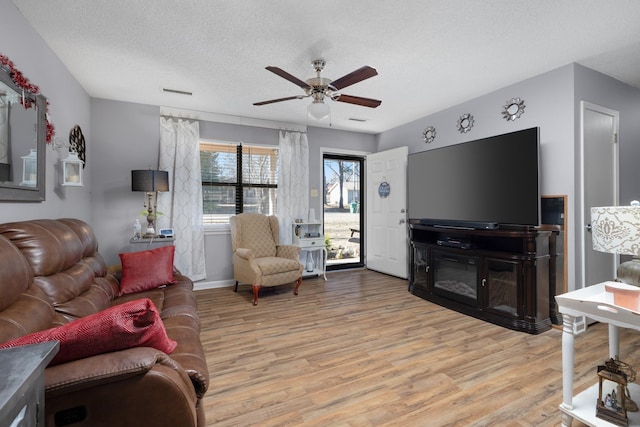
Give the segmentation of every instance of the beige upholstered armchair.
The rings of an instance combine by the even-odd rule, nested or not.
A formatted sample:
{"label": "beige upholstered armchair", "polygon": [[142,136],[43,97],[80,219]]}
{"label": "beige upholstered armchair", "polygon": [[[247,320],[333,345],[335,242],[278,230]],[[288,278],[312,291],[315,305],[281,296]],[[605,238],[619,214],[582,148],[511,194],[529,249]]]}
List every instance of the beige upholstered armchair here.
{"label": "beige upholstered armchair", "polygon": [[231,240],[233,253],[233,262],[235,285],[235,291],[237,292],[239,282],[253,284],[253,305],[257,305],[259,288],[274,286],[296,282],[294,292],[296,296],[302,280],[303,265],[299,261],[300,248],[293,245],[279,245],[279,225],[276,217],[253,213],[244,213],[230,217]]}

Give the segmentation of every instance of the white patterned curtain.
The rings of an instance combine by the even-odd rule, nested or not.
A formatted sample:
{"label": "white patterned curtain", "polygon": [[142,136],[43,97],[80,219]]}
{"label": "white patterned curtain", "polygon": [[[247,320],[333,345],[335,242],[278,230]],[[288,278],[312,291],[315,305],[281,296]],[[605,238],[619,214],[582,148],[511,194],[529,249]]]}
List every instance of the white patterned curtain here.
{"label": "white patterned curtain", "polygon": [[166,215],[175,233],[175,254],[174,263],[181,273],[189,277],[193,280],[201,280],[206,278],[204,243],[204,232],[202,220],[203,206],[199,146],[199,122],[161,117],[160,122],[160,148],[159,169],[169,172],[170,192],[160,193],[158,200],[158,210]]}
{"label": "white patterned curtain", "polygon": [[276,212],[279,221],[280,235],[280,243],[289,245],[292,241],[292,222],[297,218],[307,220],[309,209],[308,189],[309,185],[309,152],[307,134],[299,132],[280,131],[279,142],[279,159],[278,196]]}

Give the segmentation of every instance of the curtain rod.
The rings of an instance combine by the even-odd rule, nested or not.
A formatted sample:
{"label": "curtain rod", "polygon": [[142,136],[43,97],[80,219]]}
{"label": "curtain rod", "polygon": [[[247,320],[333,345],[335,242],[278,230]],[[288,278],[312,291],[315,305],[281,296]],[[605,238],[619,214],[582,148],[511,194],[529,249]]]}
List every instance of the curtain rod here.
{"label": "curtain rod", "polygon": [[188,120],[198,121],[200,119],[195,118],[185,117],[173,115],[165,114],[160,114],[160,118],[161,117],[169,119],[173,119]]}
{"label": "curtain rod", "polygon": [[307,132],[307,126],[293,123],[281,122],[259,119],[204,112],[161,106],[160,109],[160,116],[183,119],[199,120],[238,125],[258,127],[281,130],[282,129],[301,132]]}
{"label": "curtain rod", "polygon": [[305,133],[306,135],[307,131],[306,129],[304,130],[289,128],[278,128],[279,131],[287,131],[292,132]]}

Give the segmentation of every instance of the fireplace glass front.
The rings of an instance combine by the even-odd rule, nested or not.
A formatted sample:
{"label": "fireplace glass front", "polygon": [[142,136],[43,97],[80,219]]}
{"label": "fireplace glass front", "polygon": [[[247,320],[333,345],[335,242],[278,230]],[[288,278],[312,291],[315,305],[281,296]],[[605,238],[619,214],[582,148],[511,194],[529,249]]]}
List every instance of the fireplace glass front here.
{"label": "fireplace glass front", "polygon": [[460,255],[433,250],[432,254],[433,258],[434,273],[434,293],[452,299],[477,307],[478,291],[478,262],[477,257],[471,256]]}

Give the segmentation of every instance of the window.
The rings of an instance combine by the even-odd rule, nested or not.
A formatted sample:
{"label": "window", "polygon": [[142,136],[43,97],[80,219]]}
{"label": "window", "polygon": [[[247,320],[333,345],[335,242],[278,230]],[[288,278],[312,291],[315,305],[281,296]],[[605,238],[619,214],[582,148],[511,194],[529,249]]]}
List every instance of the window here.
{"label": "window", "polygon": [[200,142],[200,154],[203,197],[203,224],[225,224],[229,222],[229,217],[242,212],[255,212],[270,215],[275,213],[278,170],[278,148],[274,147],[210,142]]}

